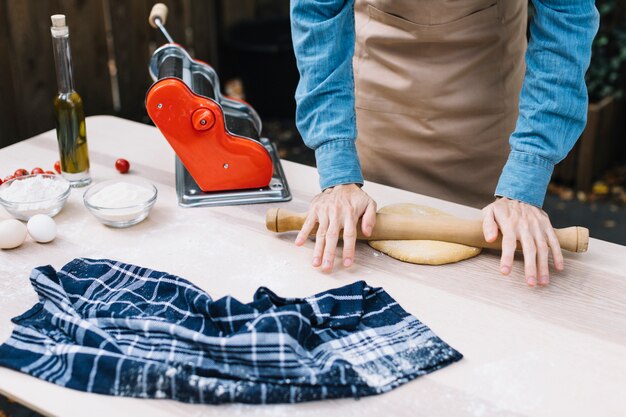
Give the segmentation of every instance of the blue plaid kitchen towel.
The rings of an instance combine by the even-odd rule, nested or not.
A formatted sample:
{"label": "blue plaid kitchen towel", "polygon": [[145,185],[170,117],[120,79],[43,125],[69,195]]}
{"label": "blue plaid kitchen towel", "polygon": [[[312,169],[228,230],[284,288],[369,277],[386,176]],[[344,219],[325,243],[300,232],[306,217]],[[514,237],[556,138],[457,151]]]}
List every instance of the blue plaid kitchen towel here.
{"label": "blue plaid kitchen towel", "polygon": [[214,301],[208,294],[185,279],[162,272],[109,260],[75,259],[57,272],[50,266],[35,268],[30,279],[41,301],[14,321],[16,326],[11,336],[0,348],[0,364],[62,386],[88,392],[143,398],[168,398],[191,403],[290,403],[344,397],[358,397],[382,393],[461,359],[462,355],[439,338],[426,326],[409,314],[381,288],[372,288],[362,281],[305,298],[282,298],[263,286],[257,290],[251,303],[244,304],[229,296]]}

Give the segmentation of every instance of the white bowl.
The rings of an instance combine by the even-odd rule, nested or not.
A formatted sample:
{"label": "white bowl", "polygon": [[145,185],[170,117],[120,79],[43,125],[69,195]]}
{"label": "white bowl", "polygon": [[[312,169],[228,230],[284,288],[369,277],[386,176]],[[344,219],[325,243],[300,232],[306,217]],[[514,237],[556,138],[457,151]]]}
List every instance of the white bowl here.
{"label": "white bowl", "polygon": [[[20,220],[27,221],[33,216],[37,214],[44,214],[53,217],[61,211],[66,201],[70,194],[70,183],[60,175],[44,174],[36,174],[18,177],[8,181],[0,185],[0,204],[14,217]],[[46,199],[34,201],[17,201],[2,197],[2,193],[16,182],[24,180],[38,176],[46,180],[53,181],[63,184],[62,190],[56,195]]]}
{"label": "white bowl", "polygon": [[[83,197],[84,204],[87,208],[102,224],[116,228],[123,228],[132,226],[146,219],[156,201],[158,193],[156,187],[149,182],[138,178],[130,177],[122,180],[111,180],[102,182],[90,187],[85,193]],[[93,198],[97,193],[107,187],[115,184],[125,182],[140,186],[150,191],[149,195],[145,200],[135,204],[130,204],[126,206],[120,206],[108,207],[94,203]]]}

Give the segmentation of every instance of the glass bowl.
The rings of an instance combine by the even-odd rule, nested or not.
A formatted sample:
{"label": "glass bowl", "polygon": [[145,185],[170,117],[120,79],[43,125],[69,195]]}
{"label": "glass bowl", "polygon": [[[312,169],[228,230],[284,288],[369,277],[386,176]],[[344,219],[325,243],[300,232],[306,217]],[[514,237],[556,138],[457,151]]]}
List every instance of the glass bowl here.
{"label": "glass bowl", "polygon": [[[44,174],[36,174],[34,175],[27,175],[15,178],[0,185],[0,203],[6,210],[10,214],[17,219],[27,221],[33,216],[37,214],[44,214],[53,217],[61,211],[66,202],[71,190],[70,183],[60,175]],[[7,195],[7,190],[11,187],[22,185],[17,183],[35,177],[40,177],[46,181],[54,181],[59,190],[55,193],[44,199],[34,199],[27,197],[22,197],[18,199],[14,199]],[[28,191],[35,192],[34,187]]]}
{"label": "glass bowl", "polygon": [[[144,220],[149,214],[156,201],[158,192],[155,186],[149,182],[138,178],[129,177],[122,180],[110,180],[99,183],[89,188],[85,193],[83,197],[84,204],[87,208],[102,224],[116,228],[123,228],[132,226]],[[99,201],[98,193],[112,186],[120,187],[122,183],[127,183],[143,188],[146,192],[141,195],[132,192],[128,195],[124,195],[123,190],[118,188],[115,193],[111,194],[113,189],[109,189],[108,193],[118,200],[105,203]],[[125,203],[125,197],[128,197],[131,202]]]}

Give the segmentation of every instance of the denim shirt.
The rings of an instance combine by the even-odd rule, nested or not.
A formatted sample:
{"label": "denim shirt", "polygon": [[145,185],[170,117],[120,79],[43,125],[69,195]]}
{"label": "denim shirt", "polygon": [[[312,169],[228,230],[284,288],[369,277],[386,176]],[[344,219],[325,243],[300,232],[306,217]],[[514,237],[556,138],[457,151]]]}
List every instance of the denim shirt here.
{"label": "denim shirt", "polygon": [[[533,0],[535,13],[530,26],[531,36],[526,55],[526,73],[520,97],[519,115],[515,130],[510,137],[511,150],[494,194],[510,198],[541,207],[554,166],[566,156],[580,135],[586,123],[588,99],[584,76],[590,62],[591,44],[599,26],[599,16],[593,0]],[[291,0],[292,36],[300,77],[296,95],[296,122],[306,144],[314,150],[322,189],[341,184],[353,183],[362,184],[363,178],[355,144],[357,135],[352,61],[355,39],[354,16],[354,0]]]}

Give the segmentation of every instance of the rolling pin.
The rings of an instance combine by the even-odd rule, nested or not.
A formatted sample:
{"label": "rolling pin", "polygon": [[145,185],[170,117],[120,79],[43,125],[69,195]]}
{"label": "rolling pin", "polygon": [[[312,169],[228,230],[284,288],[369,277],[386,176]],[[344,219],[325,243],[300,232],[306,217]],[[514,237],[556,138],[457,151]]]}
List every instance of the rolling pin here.
{"label": "rolling pin", "polygon": [[[359,220],[357,239],[363,240],[432,240],[463,244],[469,246],[496,249],[501,249],[502,239],[501,233],[495,242],[485,242],[481,220],[469,220],[450,217],[424,217],[412,215],[402,215],[377,213],[376,218],[376,224],[369,238],[362,234]],[[284,232],[300,230],[306,218],[306,213],[297,213],[284,209],[275,208],[267,210],[266,221],[266,228],[273,232]],[[588,249],[589,233],[587,228],[581,227],[570,227],[554,230],[562,249],[573,252],[584,252]],[[317,225],[311,234],[316,234]],[[522,247],[518,244],[518,250]]]}

